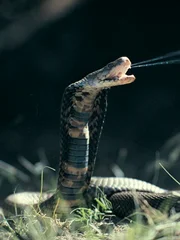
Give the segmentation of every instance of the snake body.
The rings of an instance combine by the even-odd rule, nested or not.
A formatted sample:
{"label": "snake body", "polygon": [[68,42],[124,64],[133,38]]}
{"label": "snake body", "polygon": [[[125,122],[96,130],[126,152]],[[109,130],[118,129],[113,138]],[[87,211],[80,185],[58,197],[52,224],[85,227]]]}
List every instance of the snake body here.
{"label": "snake body", "polygon": [[[97,189],[101,188],[112,203],[114,213],[118,216],[122,218],[133,212],[135,208],[135,203],[134,199],[142,200],[146,200],[152,207],[159,208],[162,204],[165,201],[179,212],[179,202],[180,198],[176,192],[172,192],[158,187],[149,183],[140,180],[127,178],[110,178],[92,177],[100,138],[107,109],[107,100],[108,92],[111,87],[132,83],[135,79],[134,75],[126,75],[127,70],[131,67],[131,61],[126,57],[121,57],[102,68],[86,76],[85,78],[70,85],[66,88],[64,93],[61,106],[60,139],[60,160],[58,181],[57,186],[57,191],[53,194],[42,194],[41,199],[40,208],[44,211],[51,215],[57,207],[57,203],[61,204],[62,198],[70,208],[87,205],[91,206],[93,199],[96,195]],[[38,204],[40,193],[24,192],[11,195],[5,200],[5,209],[15,205],[22,210],[26,206],[32,205],[36,206]]]}

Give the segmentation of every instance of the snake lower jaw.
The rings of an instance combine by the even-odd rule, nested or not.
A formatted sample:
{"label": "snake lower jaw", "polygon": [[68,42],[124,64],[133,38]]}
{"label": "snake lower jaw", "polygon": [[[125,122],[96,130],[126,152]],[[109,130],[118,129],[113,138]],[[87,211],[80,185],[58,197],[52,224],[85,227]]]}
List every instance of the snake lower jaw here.
{"label": "snake lower jaw", "polygon": [[105,86],[109,88],[110,88],[115,86],[129,84],[135,81],[135,76],[133,75],[128,75],[124,74],[123,76],[121,75],[122,76],[117,76],[113,78],[104,80],[102,84],[104,88]]}
{"label": "snake lower jaw", "polygon": [[125,74],[124,76],[120,78],[118,82],[121,83],[119,85],[129,84],[130,83],[134,82],[136,78],[135,77],[134,75],[127,75]]}

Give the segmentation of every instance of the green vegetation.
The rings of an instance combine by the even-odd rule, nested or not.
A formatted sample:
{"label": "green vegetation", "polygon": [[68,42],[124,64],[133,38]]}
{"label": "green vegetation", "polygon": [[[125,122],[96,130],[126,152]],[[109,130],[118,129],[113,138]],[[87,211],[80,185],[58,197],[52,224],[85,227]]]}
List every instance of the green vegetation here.
{"label": "green vegetation", "polygon": [[[85,208],[78,208],[71,212],[65,221],[61,221],[61,219],[51,218],[44,215],[40,215],[31,208],[26,209],[23,215],[13,216],[10,219],[2,218],[0,225],[0,239],[27,240],[25,239],[40,240],[52,240],[61,239],[65,240],[78,239],[89,239],[93,240],[100,239],[126,239],[130,240],[137,239],[146,239],[150,240],[157,239],[161,240],[168,239],[180,239],[180,214],[173,214],[170,218],[156,210],[149,207],[146,208],[143,214],[139,212],[134,214],[136,221],[127,219],[113,223],[115,216],[112,214],[109,202],[103,195],[97,200],[97,206],[91,209]],[[142,219],[146,215],[146,222]],[[100,209],[104,209],[106,211],[100,211]]]}
{"label": "green vegetation", "polygon": [[[180,213],[173,213],[169,218],[166,213],[162,213],[152,208],[146,203],[144,205],[128,218],[122,220],[113,215],[111,203],[106,198],[103,192],[99,189],[97,198],[95,200],[94,204],[91,209],[87,208],[77,208],[72,211],[64,218],[57,218],[55,213],[52,218],[35,211],[32,207],[27,207],[22,215],[15,215],[8,218],[4,217],[2,211],[0,215],[0,240],[10,239],[17,240],[56,240],[60,239],[65,240],[83,240],[88,239],[92,240],[101,239],[111,240],[115,239],[132,240],[136,239],[141,240],[156,240],[154,239],[163,240],[175,240],[180,239]],[[38,183],[41,186],[39,191],[42,193],[43,189],[46,184],[46,172],[42,173],[45,166],[42,165],[35,177],[40,179]],[[14,174],[13,179],[16,179],[16,174]],[[11,165],[11,171],[15,172]],[[49,185],[49,189],[53,188]],[[9,172],[7,168],[8,175],[9,177]]]}

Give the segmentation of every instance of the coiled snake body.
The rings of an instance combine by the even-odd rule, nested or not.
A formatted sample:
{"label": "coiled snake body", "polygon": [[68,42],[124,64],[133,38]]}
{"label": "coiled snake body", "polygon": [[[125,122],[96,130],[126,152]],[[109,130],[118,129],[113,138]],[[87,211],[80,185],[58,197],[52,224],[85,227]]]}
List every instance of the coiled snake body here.
{"label": "coiled snake body", "polygon": [[[135,79],[134,75],[126,75],[127,70],[131,67],[131,61],[126,57],[122,57],[110,63],[103,68],[88,75],[83,79],[68,86],[65,90],[63,97],[61,108],[61,116],[60,131],[61,135],[60,144],[60,159],[58,183],[56,193],[52,194],[42,194],[40,207],[43,212],[48,212],[50,216],[57,206],[58,202],[61,206],[61,199],[63,198],[68,206],[72,208],[85,205],[91,205],[93,199],[96,195],[97,188],[101,188],[112,203],[114,213],[118,216],[122,218],[133,212],[135,207],[134,198],[141,200],[145,199],[152,207],[159,208],[164,200],[179,212],[179,202],[180,197],[174,192],[168,191],[146,182],[135,179],[125,178],[110,178],[92,177],[98,148],[98,145],[102,129],[107,108],[107,100],[108,90],[112,87],[133,82]],[[35,207],[39,200],[39,193],[34,193],[27,192],[10,195],[5,201],[5,209],[15,205],[22,210],[26,206],[34,204]]]}

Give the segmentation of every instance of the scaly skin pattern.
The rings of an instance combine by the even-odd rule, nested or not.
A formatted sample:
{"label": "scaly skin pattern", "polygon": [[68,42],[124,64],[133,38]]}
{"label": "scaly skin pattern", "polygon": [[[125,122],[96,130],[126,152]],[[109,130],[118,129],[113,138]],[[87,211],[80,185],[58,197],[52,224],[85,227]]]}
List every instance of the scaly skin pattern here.
{"label": "scaly skin pattern", "polygon": [[[126,75],[127,70],[131,67],[131,61],[126,57],[122,57],[110,63],[103,68],[88,75],[85,78],[70,85],[66,88],[63,96],[61,108],[60,139],[60,155],[59,174],[58,178],[57,189],[54,194],[43,194],[40,199],[40,193],[22,193],[11,195],[5,200],[5,209],[11,208],[16,204],[16,209],[23,209],[27,206],[31,205],[40,207],[46,214],[52,216],[54,212],[60,214],[64,207],[63,202],[70,208],[74,208],[80,206],[91,206],[93,200],[96,196],[97,188],[102,189],[112,203],[114,213],[120,217],[124,217],[131,213],[135,207],[135,199],[139,202],[146,200],[152,207],[159,208],[165,200],[178,211],[179,209],[178,201],[180,198],[177,194],[160,188],[156,186],[136,179],[120,178],[100,178],[92,177],[101,133],[103,126],[107,108],[107,103],[108,89],[117,86],[132,83],[135,79],[134,75]],[[39,199],[42,202],[38,205]]]}

